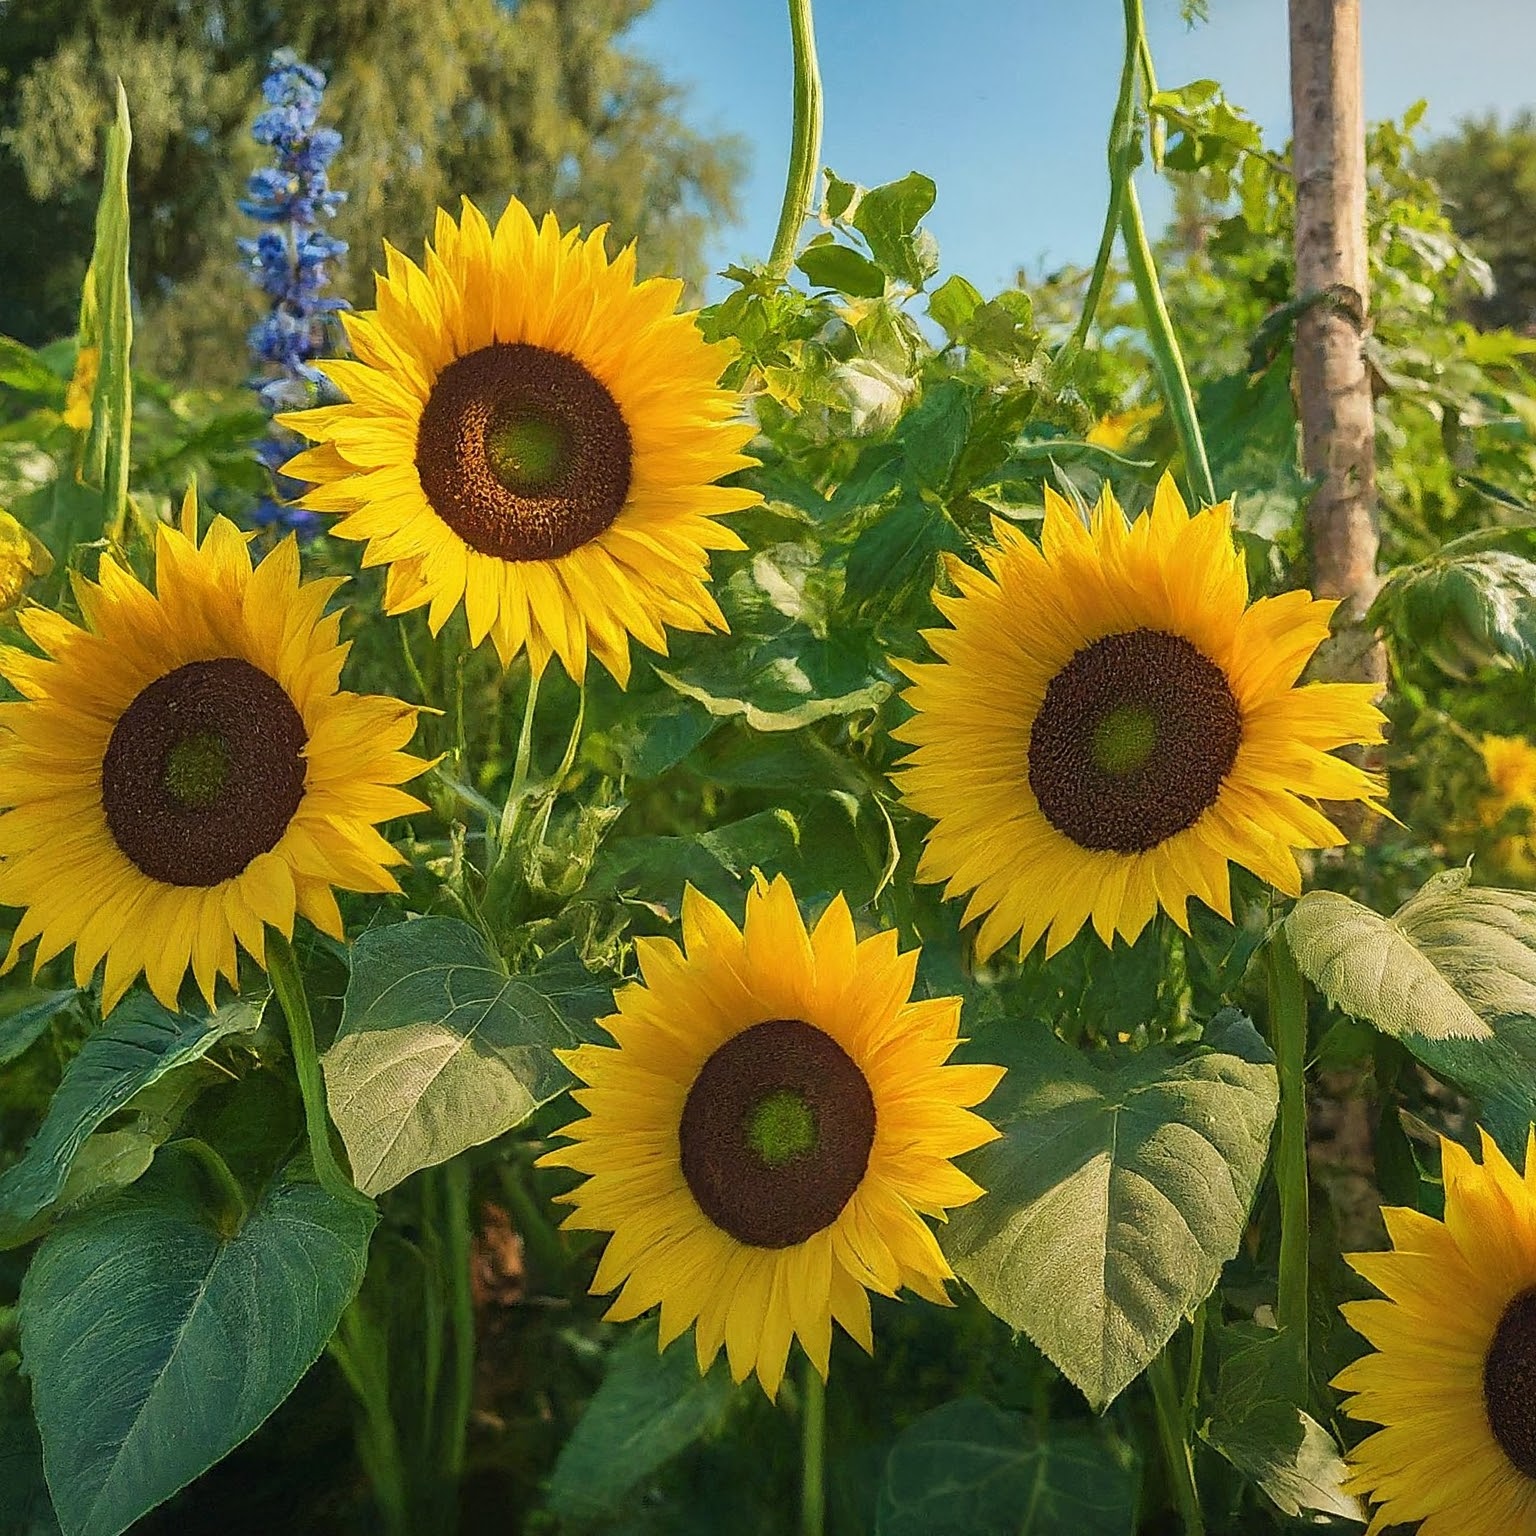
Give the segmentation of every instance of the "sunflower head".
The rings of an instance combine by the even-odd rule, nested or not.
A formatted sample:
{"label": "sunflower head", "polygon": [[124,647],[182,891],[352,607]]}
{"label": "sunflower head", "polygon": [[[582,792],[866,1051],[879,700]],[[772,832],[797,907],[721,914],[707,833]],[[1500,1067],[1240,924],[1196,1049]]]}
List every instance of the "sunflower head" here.
{"label": "sunflower head", "polygon": [[1481,1165],[1457,1144],[1442,1141],[1445,1200],[1444,1223],[1409,1209],[1384,1210],[1392,1251],[1347,1256],[1351,1264],[1384,1298],[1344,1304],[1345,1319],[1375,1347],[1344,1370],[1333,1384],[1351,1394],[1342,1405],[1347,1414],[1382,1426],[1352,1451],[1353,1489],[1378,1505],[1370,1530],[1421,1520],[1419,1536],[1513,1536],[1536,1529],[1536,1166],[1536,1132],[1532,1131],[1522,1176],[1483,1132]]}
{"label": "sunflower head", "polygon": [[320,444],[286,464],[284,473],[316,484],[302,504],[318,511],[344,514],[332,532],[366,542],[365,565],[387,564],[386,608],[395,613],[425,605],[434,634],[462,602],[473,645],[490,636],[505,664],[525,649],[536,671],[554,654],[577,680],[593,655],[622,683],[628,678],[630,636],[664,653],[667,628],[701,631],[726,625],[708,590],[708,551],[743,547],[716,518],[759,501],[757,493],[714,483],[753,462],[740,452],[752,435],[737,396],[717,386],[728,351],[704,341],[691,315],[675,313],[682,284],[662,278],[636,282],[633,246],[608,259],[602,228],[583,239],[548,215],[540,227],[514,198],[494,229],[467,199],[459,222],[440,212],[423,268],[389,248],[374,312],[342,316],[357,360],[319,364],[350,401],[279,418]]}
{"label": "sunflower head", "polygon": [[1240,863],[1288,894],[1300,894],[1294,849],[1335,846],[1346,841],[1314,802],[1360,800],[1379,808],[1380,781],[1331,753],[1344,744],[1380,741],[1383,719],[1366,684],[1295,684],[1327,630],[1334,604],[1298,591],[1249,603],[1244,561],[1234,544],[1229,502],[1191,514],[1166,476],[1149,511],[1129,525],[1107,486],[1088,524],[1048,489],[1041,547],[1000,519],[982,571],[954,559],[947,566],[958,595],[935,597],[949,628],[925,632],[937,663],[896,662],[914,684],[903,694],[915,713],[893,733],[915,747],[899,771],[902,793],[913,808],[933,820],[917,875],[969,899],[963,920],[981,919],[976,949],[985,958],[1017,934],[1022,956],[1045,934],[1048,955],[1060,949],[1089,921],[1107,944],[1116,933],[1133,942],[1160,905],[1183,927],[1192,895],[1230,919],[1229,861]]}
{"label": "sunflower head", "polygon": [[825,1377],[834,1319],[867,1349],[871,1347],[869,1291],[894,1296],[903,1286],[942,1303],[951,1273],[926,1222],[982,1192],[949,1161],[998,1134],[969,1108],[985,1099],[1003,1075],[997,1067],[945,1064],[958,1042],[959,999],[910,1002],[917,954],[900,954],[892,932],[857,940],[848,907],[840,895],[808,933],[788,883],[780,877],[749,894],[743,930],[691,887],[684,896],[682,949],[668,939],[639,940],[642,981],[615,993],[616,1013],[602,1022],[616,1044],[581,1046],[563,1057],[584,1086],[573,1095],[588,1114],[561,1133],[573,1142],[541,1159],[587,1175],[566,1200],[576,1208],[565,1225],[611,1233],[593,1284],[594,1293],[620,1290],[608,1317],[628,1320],[660,1304],[662,1348],[693,1324],[701,1371],[725,1348],[736,1381],[755,1371],[767,1394],[776,1395],[793,1336]]}
{"label": "sunflower head", "polygon": [[107,554],[95,582],[73,577],[84,627],[44,608],[23,609],[19,623],[40,653],[0,646],[0,673],[22,697],[0,705],[0,904],[24,909],[4,968],[36,939],[35,966],[74,944],[74,973],[82,987],[104,959],[103,1011],[110,1011],[141,970],[158,999],[173,1009],[188,968],[211,1004],[218,974],[237,982],[237,941],[262,963],[266,923],[290,936],[296,912],[339,939],[342,925],[332,889],[396,890],[388,866],[401,860],[374,824],[426,808],[398,787],[426,765],[401,751],[415,730],[416,709],[392,699],[340,692],[340,615],[324,611],[338,581],[300,582],[297,547],[290,537],[253,569],[246,535],[219,517],[199,544],[195,500],[188,496],[181,527],[158,530],[154,592]]}
{"label": "sunflower head", "polygon": [[1479,747],[1486,776],[1495,793],[1484,798],[1480,806],[1480,815],[1486,826],[1495,826],[1509,810],[1519,807],[1536,809],[1536,746],[1524,737],[1484,735]]}

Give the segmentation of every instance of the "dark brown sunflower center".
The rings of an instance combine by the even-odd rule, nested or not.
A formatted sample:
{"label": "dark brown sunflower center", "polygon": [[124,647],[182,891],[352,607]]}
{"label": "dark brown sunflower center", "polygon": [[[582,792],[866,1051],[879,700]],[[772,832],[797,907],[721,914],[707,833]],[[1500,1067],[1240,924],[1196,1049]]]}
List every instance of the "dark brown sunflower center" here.
{"label": "dark brown sunflower center", "polygon": [[1485,1405],[1493,1435],[1511,1463],[1528,1478],[1536,1479],[1536,1287],[1517,1296],[1507,1307],[1496,1330],[1484,1364],[1483,1389]]}
{"label": "dark brown sunflower center", "polygon": [[149,878],[176,886],[209,887],[241,873],[253,859],[277,845],[303,798],[306,768],[302,752],[308,738],[302,719],[282,687],[267,674],[244,660],[228,658],[186,664],[145,687],[122,714],[113,730],[102,764],[102,803],[111,835],[124,854]]}
{"label": "dark brown sunflower center", "polygon": [[1151,849],[1193,824],[1216,799],[1234,762],[1241,738],[1241,715],[1222,670],[1184,637],[1144,629],[1108,636],[1078,650],[1051,681],[1031,731],[1028,753],[1030,786],[1048,822],[1082,848],[1127,854]]}
{"label": "dark brown sunflower center", "polygon": [[753,1026],[718,1048],[703,1066],[687,1097],[680,1126],[681,1170],[701,1210],[718,1227],[746,1245],[774,1249],[800,1244],[835,1221],[864,1176],[875,1131],[875,1103],[863,1073],[836,1041],[820,1029],[799,1020],[776,1019]]}
{"label": "dark brown sunflower center", "polygon": [[573,357],[533,345],[497,343],[456,359],[437,377],[419,423],[415,460],[424,493],[437,515],[476,551],[507,561],[551,560],[567,554],[604,532],[615,521],[629,494],[632,471],[632,442],[626,422],[608,389]]}

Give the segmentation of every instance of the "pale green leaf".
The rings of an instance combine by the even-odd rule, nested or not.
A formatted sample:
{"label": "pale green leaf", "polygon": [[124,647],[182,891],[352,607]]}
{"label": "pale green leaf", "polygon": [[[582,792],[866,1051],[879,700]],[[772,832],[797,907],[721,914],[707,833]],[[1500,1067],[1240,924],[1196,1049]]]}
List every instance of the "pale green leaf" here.
{"label": "pale green leaf", "polygon": [[597,1012],[605,1012],[607,991],[577,965],[511,977],[478,932],[456,919],[431,917],[369,930],[355,943],[341,1029],[322,1060],[332,1116],[345,1142],[356,1183],[367,1194],[379,1194],[415,1172],[508,1132],[571,1082],[552,1049],[575,1045]]}
{"label": "pale green leaf", "polygon": [[1246,1018],[1228,1012],[1211,1025],[1206,1045],[1179,1054],[1157,1045],[1127,1056],[1088,1057],[1065,1046],[1045,1027],[1006,1020],[986,1027],[969,1048],[972,1058],[1005,1064],[1009,1074],[983,1111],[1004,1137],[968,1156],[963,1165],[988,1193],[953,1214],[940,1240],[954,1268],[998,1317],[1026,1333],[1099,1410],[1104,1407],[1154,1359],[1187,1313],[1210,1293],[1224,1264],[1237,1251],[1267,1154],[1278,1097],[1273,1059]]}
{"label": "pale green leaf", "polygon": [[1396,1037],[1487,1040],[1494,1035],[1489,1018],[1536,1014],[1536,895],[1470,886],[1466,869],[1437,874],[1389,920],[1338,892],[1312,891],[1303,896],[1286,919],[1286,933],[1301,971],[1339,1008]]}

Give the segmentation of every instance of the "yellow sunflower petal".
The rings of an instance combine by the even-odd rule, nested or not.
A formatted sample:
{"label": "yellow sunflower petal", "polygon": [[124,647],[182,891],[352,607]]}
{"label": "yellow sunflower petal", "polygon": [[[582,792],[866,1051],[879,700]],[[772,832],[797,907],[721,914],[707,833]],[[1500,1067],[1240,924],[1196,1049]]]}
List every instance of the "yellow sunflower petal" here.
{"label": "yellow sunflower petal", "polygon": [[739,539],[714,519],[760,501],[757,492],[716,483],[755,462],[740,451],[753,434],[738,397],[718,385],[729,351],[703,339],[692,316],[675,312],[682,285],[667,279],[636,283],[633,248],[609,258],[601,228],[582,238],[547,216],[540,227],[514,198],[494,230],[467,199],[458,220],[440,210],[422,267],[388,246],[374,312],[343,316],[355,359],[324,365],[347,403],[286,414],[281,420],[316,443],[286,468],[314,484],[301,504],[342,518],[332,531],[365,542],[364,565],[391,565],[387,610],[428,604],[434,633],[463,605],[474,645],[490,637],[504,665],[525,651],[537,672],[554,656],[579,681],[593,656],[623,684],[629,675],[629,638],[665,652],[665,626],[696,631],[725,627],[706,586],[709,550],[742,547]]}
{"label": "yellow sunflower petal", "polygon": [[1293,849],[1337,846],[1344,838],[1314,802],[1358,800],[1380,810],[1381,782],[1330,753],[1342,745],[1380,741],[1383,720],[1367,688],[1341,684],[1293,685],[1326,632],[1331,605],[1299,593],[1249,604],[1244,562],[1233,541],[1230,503],[1191,514],[1166,476],[1149,511],[1129,525],[1107,488],[1088,521],[1049,490],[1040,547],[1001,521],[980,570],[952,560],[947,567],[960,595],[936,597],[949,628],[924,632],[938,662],[901,662],[913,715],[894,732],[913,748],[896,772],[905,800],[932,821],[917,874],[967,901],[963,922],[977,922],[976,951],[983,959],[1017,936],[1022,955],[1042,939],[1053,955],[1090,924],[1105,943],[1136,939],[1160,907],[1185,927],[1192,897],[1230,918],[1229,863],[1239,863],[1291,895],[1301,886]]}
{"label": "yellow sunflower petal", "polygon": [[982,1192],[950,1160],[997,1134],[969,1109],[995,1087],[1001,1069],[946,1063],[958,1040],[959,1000],[910,1001],[916,956],[901,954],[893,934],[857,942],[847,905],[840,897],[808,931],[788,882],[780,877],[751,891],[740,930],[720,907],[689,887],[683,900],[683,947],[663,938],[638,941],[643,982],[616,993],[617,1014],[605,1021],[616,1046],[582,1046],[561,1056],[584,1086],[573,1095],[587,1115],[561,1132],[568,1142],[542,1159],[585,1175],[565,1200],[574,1207],[568,1225],[609,1233],[593,1290],[620,1292],[608,1315],[630,1319],[660,1303],[663,1346],[693,1324],[701,1371],[724,1349],[735,1379],[754,1374],[770,1397],[777,1392],[795,1338],[820,1374],[828,1370],[833,1321],[871,1349],[869,1288],[891,1296],[904,1286],[943,1303],[949,1270],[926,1221]]}
{"label": "yellow sunflower petal", "polygon": [[[158,1000],[174,1008],[188,970],[211,1003],[219,978],[236,982],[238,946],[265,963],[265,924],[289,935],[300,911],[340,938],[340,918],[328,881],[359,891],[394,888],[383,864],[400,859],[373,824],[420,805],[395,787],[422,766],[398,750],[414,729],[415,710],[404,704],[340,692],[336,686],[345,649],[324,610],[335,581],[302,583],[295,544],[286,540],[253,569],[247,536],[220,517],[197,542],[195,502],[188,500],[182,528],[162,527],[157,538],[154,592],[106,556],[96,582],[77,582],[85,629],[38,609],[25,614],[26,633],[45,655],[0,657],[0,668],[18,681],[23,701],[7,707],[0,753],[0,902],[23,909],[8,962],[35,939],[38,963],[73,944],[76,978],[83,985],[104,964],[103,1009],[109,1013],[141,972]],[[304,828],[311,820],[324,827],[318,842]]]}
{"label": "yellow sunflower petal", "polygon": [[1391,1252],[1348,1255],[1353,1266],[1382,1290],[1386,1299],[1347,1303],[1345,1318],[1376,1347],[1337,1376],[1346,1414],[1384,1426],[1351,1452],[1351,1487],[1376,1504],[1371,1530],[1419,1522],[1420,1536],[1523,1536],[1536,1530],[1536,1423],[1530,1415],[1529,1385],[1536,1371],[1536,1188],[1529,1179],[1536,1159],[1536,1133],[1532,1134],[1523,1178],[1484,1133],[1481,1165],[1456,1144],[1442,1142],[1446,1194],[1444,1223],[1412,1211],[1387,1211]]}

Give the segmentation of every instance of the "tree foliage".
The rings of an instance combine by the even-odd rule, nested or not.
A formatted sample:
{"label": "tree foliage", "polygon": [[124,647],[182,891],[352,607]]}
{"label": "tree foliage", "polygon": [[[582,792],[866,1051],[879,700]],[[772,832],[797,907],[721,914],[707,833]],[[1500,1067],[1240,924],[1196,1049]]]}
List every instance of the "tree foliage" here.
{"label": "tree foliage", "polygon": [[347,141],[334,178],[351,192],[335,231],[352,245],[340,289],[365,306],[384,238],[412,245],[430,225],[432,208],[469,194],[493,216],[511,194],[586,226],[611,222],[616,239],[641,238],[646,266],[700,280],[704,232],[734,214],[734,189],[744,159],[738,140],[700,135],[682,119],[682,92],[621,40],[652,0],[467,0],[451,5],[422,5],[409,0],[342,0],[322,8],[288,0],[261,5],[198,0],[10,0],[0,36],[0,205],[16,212],[0,229],[0,332],[35,344],[73,329],[90,236],[101,138],[111,110],[113,75],[121,77],[137,111],[133,172],[135,290],[148,313],[141,361],[209,381],[234,381],[242,368],[242,330],[254,315],[232,246],[249,223],[234,208],[238,188],[259,151],[246,138],[262,70],[273,47],[290,45],[332,76],[327,106]]}
{"label": "tree foliage", "polygon": [[1492,268],[1493,293],[1473,299],[1467,307],[1470,315],[1482,329],[1504,327],[1536,335],[1536,113],[1526,110],[1503,127],[1494,116],[1464,120],[1452,134],[1426,147],[1421,165],[1442,189],[1451,219],[1459,235],[1472,243]]}

